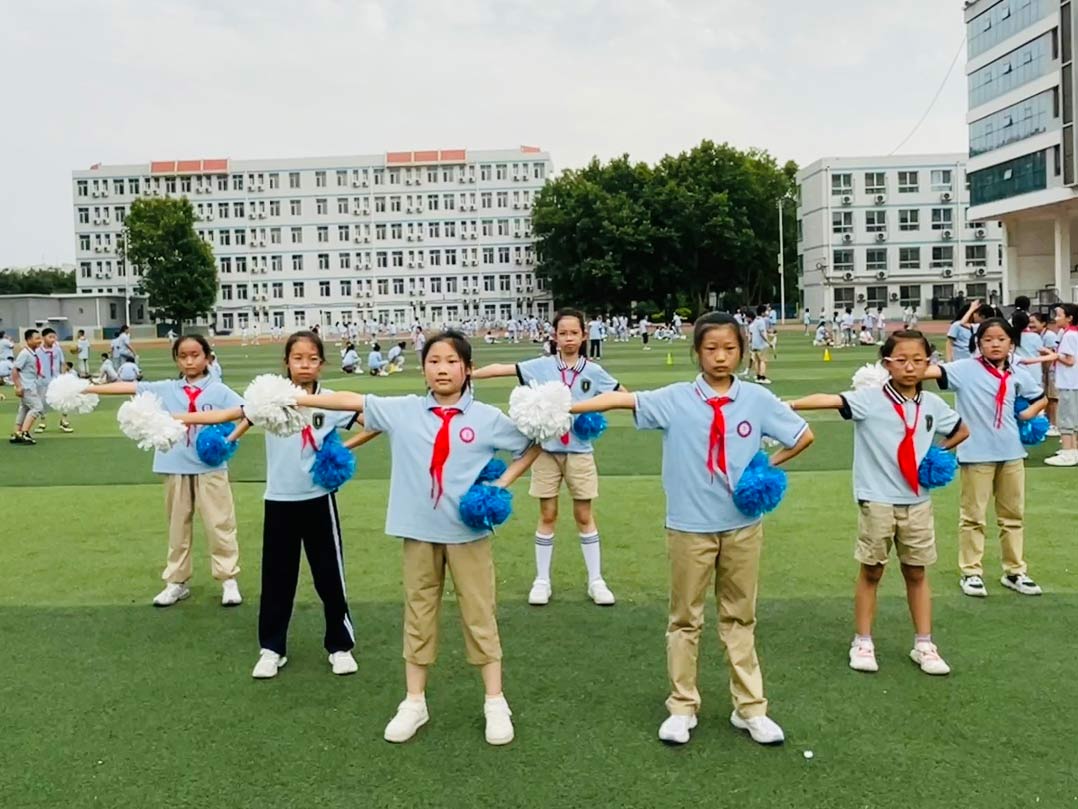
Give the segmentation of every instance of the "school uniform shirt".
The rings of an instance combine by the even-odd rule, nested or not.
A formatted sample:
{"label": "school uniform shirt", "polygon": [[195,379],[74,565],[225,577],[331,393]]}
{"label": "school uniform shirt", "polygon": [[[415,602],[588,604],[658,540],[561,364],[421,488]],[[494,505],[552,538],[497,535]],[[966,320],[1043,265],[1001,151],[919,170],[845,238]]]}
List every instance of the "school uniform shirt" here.
{"label": "school uniform shirt", "polygon": [[36,389],[41,383],[40,359],[34,352],[27,348],[22,348],[14,363],[14,368],[20,373],[20,384],[25,390],[34,391],[36,396]]}
{"label": "school uniform shirt", "polygon": [[368,367],[376,369],[385,364],[381,352],[377,351],[371,351],[368,355]]}
{"label": "school uniform shirt", "polygon": [[[1014,402],[1017,395],[1023,397],[1033,403],[1045,395],[1040,381],[1022,366],[1007,366],[1003,369],[995,369],[981,358],[977,357],[939,365],[942,375],[939,381],[940,388],[954,390],[956,394],[956,410],[970,430],[970,437],[957,447],[958,463],[989,463],[1023,459],[1028,454],[1020,440],[1017,421],[1014,415]],[[1001,380],[994,370],[1006,377],[1006,387],[1003,397],[997,402],[1001,387]]]}
{"label": "school uniform shirt", "polygon": [[[787,447],[793,447],[807,428],[805,420],[763,387],[735,379],[723,398],[715,393],[700,374],[694,382],[680,382],[658,389],[634,394],[636,428],[663,430],[662,479],[666,497],[666,528],[693,533],[726,532],[754,524],[761,518],[748,518],[733,505],[732,493],[745,469],[759,450],[763,436],[769,436]],[[715,410],[708,400],[729,399],[721,408],[723,427],[712,439]]]}
{"label": "school uniform shirt", "polygon": [[[516,367],[518,379],[523,386],[533,382],[541,383],[559,381],[569,387],[572,401],[577,402],[587,400],[601,393],[616,390],[619,384],[602,366],[583,357],[579,358],[573,366],[569,366],[558,356],[544,356],[518,363]],[[544,442],[541,448],[550,453],[591,453],[593,449],[591,442],[581,440],[570,430],[566,439],[559,437]]]}
{"label": "school uniform shirt", "polygon": [[[930,499],[929,491],[917,483],[917,469],[937,436],[951,437],[960,426],[961,418],[939,395],[923,391],[911,399],[898,392],[889,382],[881,388],[867,388],[844,393],[840,416],[854,423],[853,487],[855,500],[896,505],[914,505]],[[907,448],[913,452],[908,455],[902,450],[907,432],[912,430]]]}
{"label": "school uniform shirt", "polygon": [[[309,426],[300,433],[284,437],[266,433],[264,438],[266,457],[266,487],[263,499],[273,501],[296,501],[314,499],[331,493],[331,491],[314,483],[310,472],[316,458],[316,453],[323,445],[327,437],[339,428],[345,430],[350,429],[359,417],[355,412],[309,409]],[[327,394],[334,391],[318,386],[314,393]]]}
{"label": "school uniform shirt", "polygon": [[[152,392],[160,398],[167,412],[193,412],[192,407],[197,411],[234,408],[242,405],[243,399],[228,387],[209,376],[205,376],[191,383],[181,379],[136,383],[136,393]],[[227,468],[227,464],[208,466],[199,459],[196,448],[197,433],[201,426],[190,425],[185,436],[168,451],[155,451],[152,471],[158,474],[195,475]]]}
{"label": "school uniform shirt", "polygon": [[589,340],[602,340],[604,327],[602,322],[598,320],[591,320],[588,325]]}
{"label": "school uniform shirt", "polygon": [[62,347],[58,343],[49,348],[40,345],[35,352],[40,361],[40,373],[39,386],[46,386],[54,379],[63,373],[66,360]]}
{"label": "school uniform shirt", "polygon": [[[490,531],[470,529],[459,517],[459,502],[496,451],[508,451],[519,457],[530,445],[530,440],[518,431],[508,417],[495,407],[475,400],[467,390],[457,403],[441,408],[432,396],[366,396],[364,409],[365,429],[387,433],[392,454],[390,488],[385,528],[386,535],[442,544],[466,543],[485,537]],[[446,422],[436,409],[461,411]]]}
{"label": "school uniform shirt", "polygon": [[111,359],[107,359],[103,361],[99,370],[99,376],[103,378],[108,382],[118,381],[119,378]]}
{"label": "school uniform shirt", "polygon": [[970,346],[970,342],[973,336],[973,330],[963,325],[960,321],[955,321],[950,326],[947,333],[947,337],[952,343],[952,355],[955,361],[971,358]]}
{"label": "school uniform shirt", "polygon": [[1058,338],[1055,332],[1051,331],[1050,329],[1046,329],[1043,333],[1040,334],[1044,347],[1050,350],[1055,351],[1058,347]]}
{"label": "school uniform shirt", "polygon": [[841,317],[841,327],[845,330],[852,329],[854,320],[851,312]]}
{"label": "school uniform shirt", "polygon": [[[1058,362],[1052,364],[1055,370],[1057,390],[1078,390],[1078,360],[1074,365],[1068,366]],[[1059,335],[1058,353],[1078,359],[1078,329],[1068,328]]]}
{"label": "school uniform shirt", "polygon": [[124,362],[121,366],[118,372],[118,377],[120,381],[127,382],[132,382],[137,381],[140,371],[137,365],[131,362]]}
{"label": "school uniform shirt", "polygon": [[85,338],[80,338],[77,342],[77,357],[81,360],[88,360],[89,356],[90,342]]}
{"label": "school uniform shirt", "polygon": [[343,355],[341,362],[343,368],[355,367],[359,365],[359,360],[358,353],[353,350],[349,350]]}
{"label": "school uniform shirt", "polygon": [[10,377],[14,366],[14,360],[10,358],[0,358],[0,379],[6,379]]}
{"label": "school uniform shirt", "polygon": [[769,345],[767,338],[768,323],[765,317],[759,316],[753,320],[749,327],[751,339],[751,350],[756,351],[767,349]]}
{"label": "school uniform shirt", "polygon": [[392,362],[402,355],[403,351],[399,346],[394,346],[389,350],[387,358],[389,362]]}
{"label": "school uniform shirt", "polygon": [[8,359],[13,360],[15,356],[14,348],[15,346],[14,342],[5,336],[6,337],[0,338],[0,359]]}
{"label": "school uniform shirt", "polygon": [[209,375],[214,379],[220,383],[223,379],[223,372],[220,365],[217,361],[209,362],[208,369]]}
{"label": "school uniform shirt", "polygon": [[1040,335],[1035,332],[1030,330],[1026,330],[1021,334],[1020,343],[1016,346],[1014,351],[1016,358],[1022,359],[1027,358],[1036,358],[1040,356],[1040,349],[1044,347],[1044,343]]}

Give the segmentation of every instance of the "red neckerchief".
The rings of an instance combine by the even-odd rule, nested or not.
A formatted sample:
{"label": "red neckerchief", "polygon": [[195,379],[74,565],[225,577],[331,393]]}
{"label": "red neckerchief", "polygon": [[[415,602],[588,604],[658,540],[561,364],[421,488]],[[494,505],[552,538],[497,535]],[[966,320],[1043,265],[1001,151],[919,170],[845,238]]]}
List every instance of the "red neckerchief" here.
{"label": "red neckerchief", "polygon": [[450,439],[450,420],[462,412],[459,408],[449,408],[435,407],[430,409],[434,415],[440,418],[442,422],[434,441],[429,470],[432,484],[431,496],[434,500],[434,507],[436,509],[444,492],[443,480],[444,466],[449,457],[451,448]]}
{"label": "red neckerchief", "polygon": [[[193,413],[197,412],[196,402],[199,396],[203,393],[203,389],[198,387],[184,384],[183,391],[187,397],[188,401],[188,412]],[[197,425],[187,425],[186,445],[190,446],[192,433]]]}
{"label": "red neckerchief", "polygon": [[725,417],[721,409],[732,401],[731,397],[705,396],[696,384],[694,388],[697,394],[713,411],[712,420],[709,431],[707,461],[707,468],[713,479],[717,471],[721,472],[723,476],[728,476],[725,440]]}
{"label": "red neckerchief", "polygon": [[48,354],[49,358],[50,377],[55,376],[56,374],[55,364],[56,358],[55,348],[45,348],[44,351]]}
{"label": "red neckerchief", "polygon": [[983,356],[979,358],[983,367],[1000,382],[995,398],[995,412],[994,425],[996,429],[1002,428],[1004,408],[1007,394],[1007,381],[1012,372],[1007,367],[1002,371],[987,360]]}
{"label": "red neckerchief", "polygon": [[[920,419],[921,402],[915,399],[915,415],[912,426],[907,422],[904,402],[908,400],[888,385],[890,390],[885,389],[885,393],[891,400],[892,405],[903,424],[904,434],[903,438],[899,445],[896,458],[899,470],[915,495],[919,495],[919,479],[914,438]],[[902,398],[901,403],[896,397]]]}
{"label": "red neckerchief", "polygon": [[[559,355],[558,362],[564,365],[564,367],[559,367],[559,371],[562,381],[571,391],[577,379],[582,372],[588,360],[582,358],[578,360],[576,364],[580,366],[578,370],[575,366],[571,368],[561,360]],[[568,446],[570,442],[570,436],[568,432],[561,436],[560,440],[563,445]],[[567,382],[566,378],[566,370],[571,372],[572,376]],[[582,364],[581,359],[584,359]]]}
{"label": "red neckerchief", "polygon": [[36,375],[40,378],[42,374],[42,368],[41,361],[39,356],[36,352],[32,352],[35,360]]}

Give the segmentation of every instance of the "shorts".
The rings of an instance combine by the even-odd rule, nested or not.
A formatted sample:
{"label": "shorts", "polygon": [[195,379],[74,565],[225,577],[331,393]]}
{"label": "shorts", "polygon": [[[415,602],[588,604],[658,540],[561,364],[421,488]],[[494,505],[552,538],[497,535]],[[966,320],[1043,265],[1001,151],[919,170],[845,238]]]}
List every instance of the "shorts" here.
{"label": "shorts", "polygon": [[761,349],[752,349],[751,352],[752,359],[755,361],[762,361],[766,362],[770,357],[770,349],[766,348]]}
{"label": "shorts", "polygon": [[1073,434],[1078,432],[1078,390],[1070,389],[1058,390],[1059,403],[1057,413],[1057,426],[1062,433]]}
{"label": "shorts", "polygon": [[543,450],[531,468],[530,496],[542,499],[556,498],[559,494],[563,479],[572,499],[589,501],[598,498],[598,473],[592,453],[551,453]]}
{"label": "shorts", "polygon": [[865,501],[859,501],[858,538],[854,556],[859,563],[866,565],[886,565],[893,545],[900,563],[911,566],[926,567],[936,562],[937,556],[934,533],[934,520],[931,500],[909,506]]}
{"label": "shorts", "polygon": [[19,405],[16,420],[20,425],[29,415],[39,416],[43,415],[45,411],[43,402],[36,389],[24,388],[23,396],[19,398]]}

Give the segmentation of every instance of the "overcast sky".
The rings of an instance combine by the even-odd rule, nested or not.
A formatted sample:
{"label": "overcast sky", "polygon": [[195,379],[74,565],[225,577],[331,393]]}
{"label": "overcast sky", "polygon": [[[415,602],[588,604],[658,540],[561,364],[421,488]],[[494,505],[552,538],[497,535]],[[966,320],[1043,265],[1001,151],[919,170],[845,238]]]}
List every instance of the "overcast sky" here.
{"label": "overcast sky", "polygon": [[[888,154],[923,114],[965,35],[959,0],[908,0],[886,3],[845,0],[327,0],[236,2],[208,0],[113,0],[44,3],[4,1],[0,3],[0,140],[7,163],[0,182],[0,266],[74,261],[70,172],[96,163],[136,163],[159,159],[226,157],[237,159],[373,153],[424,148],[501,148],[533,143],[551,152],[557,169],[624,153],[649,162],[708,138],[767,149],[779,159],[806,163],[824,155]],[[961,151],[966,147],[964,50],[933,113],[901,152]]]}

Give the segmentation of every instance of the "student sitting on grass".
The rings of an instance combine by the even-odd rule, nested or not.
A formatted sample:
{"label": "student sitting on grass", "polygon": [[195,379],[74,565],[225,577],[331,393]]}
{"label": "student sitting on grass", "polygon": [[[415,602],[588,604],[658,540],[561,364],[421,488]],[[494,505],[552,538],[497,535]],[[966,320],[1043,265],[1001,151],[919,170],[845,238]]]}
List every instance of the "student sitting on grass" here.
{"label": "student sitting on grass", "polygon": [[135,382],[141,380],[142,376],[141,370],[133,359],[128,358],[123,362],[118,370],[119,381],[124,382]]}
{"label": "student sitting on grass", "polygon": [[395,373],[403,371],[405,361],[404,350],[406,346],[406,342],[400,341],[389,350],[387,361],[388,361],[387,373]]}
{"label": "student sitting on grass", "polygon": [[110,354],[106,352],[101,354],[102,362],[97,377],[92,381],[96,384],[104,384],[119,381],[118,373],[113,364]]}
{"label": "student sitting on grass", "polygon": [[352,374],[362,371],[358,354],[353,343],[349,342],[346,346],[341,359],[341,366],[343,373]]}
{"label": "student sitting on grass", "polygon": [[376,342],[372,345],[372,349],[369,353],[368,358],[368,369],[371,376],[387,376],[388,372],[387,367],[389,363],[382,355],[380,344]]}

